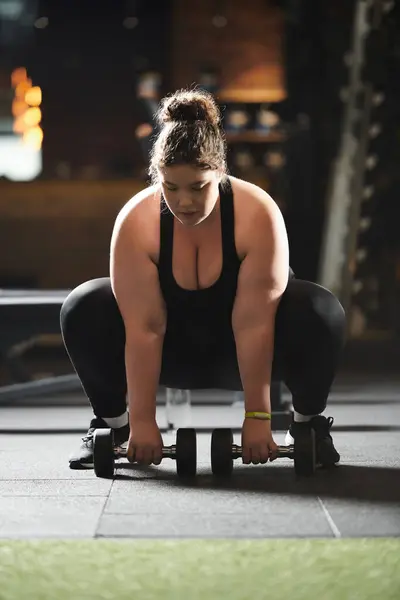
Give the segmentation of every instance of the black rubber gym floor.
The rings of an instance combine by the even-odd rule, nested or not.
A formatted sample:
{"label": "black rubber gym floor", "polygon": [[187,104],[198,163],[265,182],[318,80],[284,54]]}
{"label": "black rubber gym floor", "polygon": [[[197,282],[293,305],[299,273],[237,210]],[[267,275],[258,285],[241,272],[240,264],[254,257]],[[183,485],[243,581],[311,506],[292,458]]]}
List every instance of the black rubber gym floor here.
{"label": "black rubber gym floor", "polygon": [[[355,381],[335,384],[326,414],[334,417],[334,441],[342,457],[341,466],[332,472],[318,471],[313,478],[300,480],[295,477],[292,460],[284,459],[262,466],[247,466],[236,460],[230,481],[216,481],[211,474],[210,457],[210,433],[198,433],[198,476],[194,482],[186,483],[177,478],[175,462],[166,458],[159,467],[142,468],[124,463],[117,470],[114,480],[99,479],[90,471],[71,471],[68,467],[68,455],[76,446],[90,419],[90,410],[76,398],[75,405],[61,405],[55,397],[53,406],[0,406],[0,538],[87,538],[100,537],[191,538],[259,538],[400,536],[400,458],[399,445],[400,415],[400,383],[391,381],[365,382]],[[240,405],[227,406],[196,406],[192,408],[193,426],[200,429],[208,426],[236,428],[235,443],[240,444],[240,427],[243,411]],[[165,423],[165,408],[159,405],[157,418],[161,426]],[[174,434],[163,433],[164,445],[174,444]],[[284,444],[284,433],[274,435],[278,444]]]}

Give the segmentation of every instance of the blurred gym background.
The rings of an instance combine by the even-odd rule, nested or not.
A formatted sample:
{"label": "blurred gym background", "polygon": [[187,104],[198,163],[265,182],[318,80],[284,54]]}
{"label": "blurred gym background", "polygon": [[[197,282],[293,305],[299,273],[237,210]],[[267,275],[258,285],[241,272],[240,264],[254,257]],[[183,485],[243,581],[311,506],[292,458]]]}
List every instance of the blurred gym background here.
{"label": "blurred gym background", "polygon": [[[290,239],[291,265],[297,276],[324,284],[339,296],[348,314],[348,339],[342,369],[395,375],[400,354],[400,167],[400,7],[390,0],[171,0],[0,0],[0,296],[4,301],[18,289],[27,295],[40,291],[68,290],[88,279],[108,275],[109,242],[114,220],[124,203],[146,185],[148,153],[154,129],[153,114],[158,100],[170,91],[195,84],[214,92],[221,106],[228,143],[230,172],[265,188],[282,208]],[[57,330],[56,310],[48,323],[46,311],[31,312],[29,306],[12,321],[0,309],[0,384],[4,386],[72,372]]]}

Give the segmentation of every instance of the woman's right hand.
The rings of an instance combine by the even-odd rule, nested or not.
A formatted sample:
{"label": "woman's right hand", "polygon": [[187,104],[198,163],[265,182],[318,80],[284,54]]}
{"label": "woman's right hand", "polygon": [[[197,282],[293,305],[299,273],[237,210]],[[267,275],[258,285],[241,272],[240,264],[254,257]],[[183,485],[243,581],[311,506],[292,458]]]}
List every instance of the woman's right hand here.
{"label": "woman's right hand", "polygon": [[140,464],[149,465],[153,464],[157,465],[161,464],[162,456],[163,441],[159,428],[155,419],[150,419],[142,420],[135,418],[130,425],[130,435],[127,448],[127,457],[130,462],[135,462]]}

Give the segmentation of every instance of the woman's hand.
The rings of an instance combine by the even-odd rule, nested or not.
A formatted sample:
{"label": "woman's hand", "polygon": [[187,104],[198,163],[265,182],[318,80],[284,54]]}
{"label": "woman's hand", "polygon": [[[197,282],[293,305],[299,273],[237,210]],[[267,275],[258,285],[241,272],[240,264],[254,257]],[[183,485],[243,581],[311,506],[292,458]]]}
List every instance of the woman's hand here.
{"label": "woman's hand", "polygon": [[273,439],[271,429],[271,422],[268,420],[245,418],[242,427],[242,460],[244,464],[265,464],[268,460],[273,461],[278,457],[278,447]]}
{"label": "woman's hand", "polygon": [[159,428],[155,419],[150,419],[142,420],[135,418],[130,425],[130,435],[127,448],[127,457],[130,462],[135,462],[140,464],[149,465],[153,464],[157,465],[161,464],[162,456],[163,440]]}

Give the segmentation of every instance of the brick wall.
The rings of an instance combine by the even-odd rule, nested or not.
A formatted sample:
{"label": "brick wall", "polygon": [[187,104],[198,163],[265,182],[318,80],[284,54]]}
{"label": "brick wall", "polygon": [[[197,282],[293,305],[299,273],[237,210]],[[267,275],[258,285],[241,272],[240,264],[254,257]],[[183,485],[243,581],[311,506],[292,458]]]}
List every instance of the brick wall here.
{"label": "brick wall", "polygon": [[177,88],[189,85],[196,81],[197,75],[203,64],[213,65],[219,68],[221,73],[221,91],[219,95],[222,101],[231,102],[257,102],[280,101],[285,97],[283,63],[281,43],[283,32],[283,12],[271,2],[264,0],[252,0],[248,2],[241,0],[228,0],[222,13],[227,17],[227,25],[221,28],[215,27],[212,22],[215,12],[215,0],[205,0],[193,3],[186,0],[175,0],[172,38],[173,42],[172,61],[172,72],[173,87]]}

